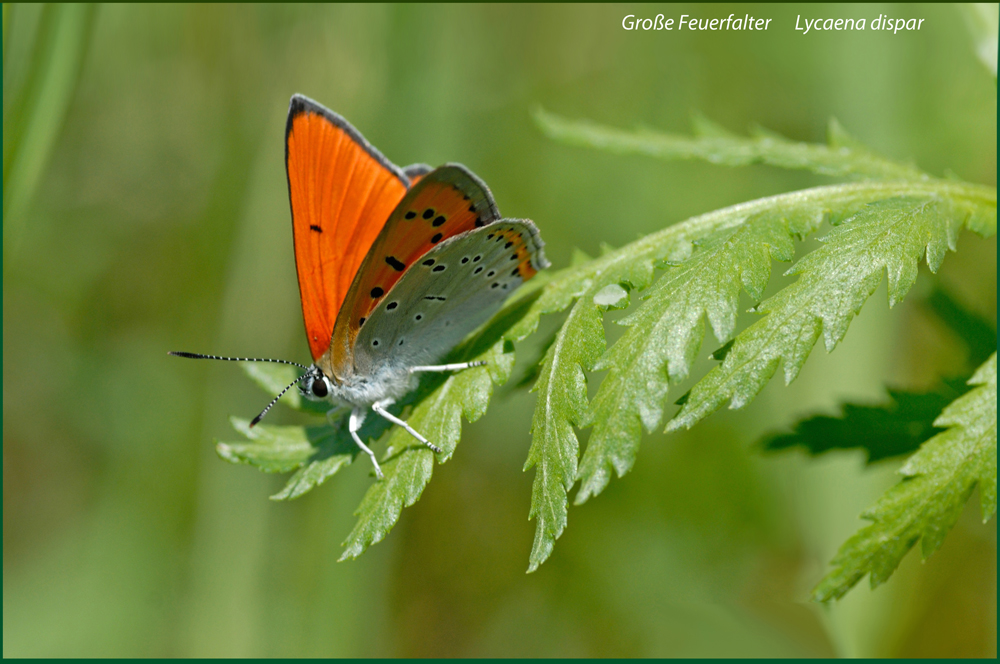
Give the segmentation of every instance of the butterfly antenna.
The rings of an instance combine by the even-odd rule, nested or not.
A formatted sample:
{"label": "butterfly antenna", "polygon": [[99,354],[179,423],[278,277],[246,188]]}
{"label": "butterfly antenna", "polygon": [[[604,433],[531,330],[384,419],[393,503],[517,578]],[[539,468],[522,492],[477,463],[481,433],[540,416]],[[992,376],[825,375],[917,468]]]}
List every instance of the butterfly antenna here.
{"label": "butterfly antenna", "polygon": [[259,358],[249,358],[227,357],[176,351],[169,351],[169,355],[194,359],[207,359],[228,361],[249,362],[268,362],[284,364],[296,366],[304,370],[308,371],[308,367],[298,363],[291,361],[277,359]]}
{"label": "butterfly antenna", "polygon": [[310,375],[307,373],[300,376],[286,387],[250,422],[249,427],[255,426],[278,401],[285,393],[304,378]]}

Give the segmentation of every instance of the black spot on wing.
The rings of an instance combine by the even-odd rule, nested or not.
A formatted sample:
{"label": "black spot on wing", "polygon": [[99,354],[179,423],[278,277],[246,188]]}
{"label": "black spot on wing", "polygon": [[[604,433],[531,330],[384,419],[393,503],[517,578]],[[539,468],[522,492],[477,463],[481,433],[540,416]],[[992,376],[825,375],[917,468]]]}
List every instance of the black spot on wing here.
{"label": "black spot on wing", "polygon": [[310,229],[316,232],[321,233],[323,232],[321,227],[317,225],[310,225]]}
{"label": "black spot on wing", "polygon": [[397,271],[401,271],[405,270],[405,264],[400,261],[396,258],[392,256],[386,256],[385,260],[387,264]]}

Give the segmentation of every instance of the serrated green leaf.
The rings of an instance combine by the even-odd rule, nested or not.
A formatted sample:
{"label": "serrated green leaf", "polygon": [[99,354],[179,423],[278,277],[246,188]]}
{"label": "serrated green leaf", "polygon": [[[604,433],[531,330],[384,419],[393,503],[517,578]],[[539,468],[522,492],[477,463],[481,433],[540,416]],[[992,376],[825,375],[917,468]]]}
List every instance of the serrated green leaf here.
{"label": "serrated green leaf", "polygon": [[[571,314],[556,335],[574,341],[548,350],[539,371],[539,386],[559,392],[558,398],[539,398],[533,418],[533,442],[528,461],[544,468],[534,483],[531,514],[539,516],[529,569],[535,569],[551,552],[553,543],[566,526],[566,494],[573,483],[566,476],[579,447],[573,426],[579,422],[579,407],[586,402],[586,386],[576,377],[589,358],[604,352],[604,336],[585,332],[593,328],[591,315],[597,312],[591,298],[610,284],[629,283],[634,291],[644,289],[653,279],[653,265],[680,265],[690,254],[693,243],[730,232],[758,216],[768,214],[785,219],[787,237],[804,234],[815,228],[824,217],[837,219],[863,207],[867,202],[914,191],[990,201],[991,190],[973,185],[935,181],[927,183],[900,182],[884,183],[871,182],[821,187],[753,201],[703,215],[675,225],[585,263],[555,273],[511,334],[526,335],[533,331],[541,314],[561,311],[578,299],[590,298],[590,304],[582,304],[576,315]],[[635,452],[612,446],[595,446],[593,434],[577,474],[586,477],[587,493],[581,491],[578,501],[597,492],[619,460],[623,473],[630,465]],[[639,420],[635,417],[619,441],[621,448],[638,445]],[[755,281],[750,273],[744,286],[759,297],[767,279]],[[635,412],[634,404],[624,403],[624,412]],[[562,358],[563,351],[572,355],[566,361]],[[657,379],[666,384],[666,373]]]}
{"label": "serrated green leaf", "polygon": [[933,422],[945,406],[966,391],[963,381],[948,382],[934,391],[921,393],[889,389],[890,401],[877,405],[842,404],[842,416],[813,416],[796,423],[791,433],[768,436],[761,441],[760,447],[770,451],[799,447],[814,455],[837,449],[860,449],[865,451],[869,463],[914,452],[925,441],[937,432]]}
{"label": "serrated green leaf", "polygon": [[[834,417],[821,415],[807,418],[795,423],[792,433],[768,435],[757,445],[770,452],[798,446],[814,456],[835,449],[863,449],[866,453],[868,463],[911,453],[937,432],[933,422],[947,405],[970,389],[967,382],[972,370],[966,376],[945,379],[931,391],[921,392],[889,389],[889,402],[876,405],[842,404],[842,415]],[[968,348],[971,361],[977,366],[986,361],[996,348],[996,330],[990,322],[965,307],[938,284],[924,302]]]}
{"label": "serrated green leaf", "polygon": [[[661,238],[660,242],[643,245],[637,256],[610,249],[599,258],[557,274],[543,291],[535,306],[512,333],[525,334],[542,313],[558,312],[577,300],[542,361],[534,390],[540,394],[532,422],[532,443],[524,470],[537,466],[529,518],[536,518],[536,534],[529,561],[529,572],[534,571],[550,554],[554,543],[566,526],[567,494],[576,480],[579,443],[573,428],[585,417],[587,405],[586,380],[583,373],[600,355],[605,345],[601,317],[610,304],[601,304],[612,286],[623,290],[621,283],[636,289],[645,288],[652,279],[655,262],[666,260],[681,260],[691,251],[691,243],[683,234],[674,232]],[[702,222],[712,229],[726,219],[713,218]],[[614,307],[627,306],[627,298],[615,297]]]}
{"label": "serrated green leaf", "polygon": [[700,348],[704,332],[704,318],[708,318],[717,338],[729,340],[735,325],[739,292],[743,288],[758,300],[769,279],[772,260],[790,261],[794,252],[793,233],[806,234],[822,221],[822,209],[797,217],[794,230],[785,215],[767,211],[703,243],[690,260],[669,269],[647,293],[647,299],[637,311],[619,322],[630,329],[596,362],[595,370],[609,369],[583,423],[594,427],[580,466],[581,487],[574,501],[579,504],[602,491],[609,481],[613,470],[620,478],[633,466],[643,425],[649,432],[660,426],[669,383],[684,380]]}
{"label": "serrated green leaf", "polygon": [[[264,472],[285,472],[296,470],[283,489],[270,498],[277,500],[295,499],[322,483],[346,465],[350,464],[359,451],[347,430],[345,417],[336,422],[334,426],[279,426],[260,424],[251,428],[248,420],[232,417],[231,421],[235,429],[250,439],[250,443],[234,442],[217,442],[216,449],[220,457],[233,463],[244,463],[256,467]],[[369,440],[381,436],[388,427],[388,423],[373,417],[371,422],[367,422],[358,434]]]}
{"label": "serrated green leaf", "polygon": [[[667,428],[667,432],[690,426],[728,402],[731,408],[741,408],[754,398],[782,363],[786,384],[795,378],[821,333],[828,352],[842,339],[850,322],[887,272],[890,307],[900,300],[916,279],[918,261],[925,255],[931,271],[936,270],[948,248],[953,248],[957,232],[970,216],[971,201],[941,197],[912,195],[886,199],[870,204],[832,231],[824,240],[824,246],[803,257],[787,274],[799,274],[798,280],[755,308],[765,316],[740,334],[722,364],[714,368],[692,388],[689,398]],[[995,197],[992,206],[995,230]]]}
{"label": "serrated green leaf", "polygon": [[351,463],[358,453],[355,445],[355,449],[315,460],[300,468],[289,478],[282,490],[271,496],[271,500],[291,500],[297,498],[323,483],[342,468]]}
{"label": "serrated green leaf", "polygon": [[322,438],[313,433],[315,437],[311,440],[306,428],[301,426],[283,426],[259,425],[253,428],[249,428],[249,420],[232,417],[231,422],[235,429],[249,438],[251,443],[217,442],[216,450],[220,457],[233,463],[243,463],[255,466],[265,472],[287,472],[295,469],[307,462],[318,450],[327,434],[319,434]]}
{"label": "serrated green leaf", "polygon": [[837,133],[831,136],[831,145],[804,143],[790,140],[773,132],[757,129],[751,138],[739,137],[696,115],[694,121],[695,138],[643,128],[632,132],[604,126],[585,120],[569,120],[538,108],[534,114],[535,122],[548,137],[568,144],[599,149],[621,154],[639,154],[668,160],[687,159],[701,159],[717,165],[738,166],[760,163],[791,169],[805,169],[826,175],[845,177],[850,176],[884,180],[905,179],[921,180],[928,177],[912,165],[898,163],[880,156],[852,139],[848,141],[845,132],[836,125]]}
{"label": "serrated green leaf", "polygon": [[873,522],[846,541],[832,562],[833,568],[813,591],[813,598],[822,602],[841,597],[868,573],[873,588],[887,580],[908,550],[919,540],[924,560],[938,549],[946,534],[954,525],[965,503],[978,484],[984,523],[996,512],[996,463],[997,449],[996,426],[996,352],[968,382],[975,388],[948,405],[935,422],[935,426],[950,428],[926,441],[901,469],[904,479],[885,493],[862,517]]}
{"label": "serrated green leaf", "polygon": [[[963,444],[975,445],[974,451],[978,456],[978,481],[980,486],[982,519],[985,523],[996,511],[996,416],[997,412],[996,393],[996,351],[990,359],[979,368],[969,381],[969,385],[982,386],[961,397],[943,411],[941,416],[933,424],[938,427],[950,427],[961,430]],[[912,458],[899,472],[910,477],[932,473],[936,469],[934,463],[940,461],[953,461],[957,458],[952,449],[948,455],[942,453],[943,443],[939,441],[930,447],[927,456]],[[938,547],[929,548],[925,543],[924,550],[925,557]]]}
{"label": "serrated green leaf", "polygon": [[[977,185],[938,181],[923,182],[868,182],[823,186],[759,199],[703,214],[646,236],[641,239],[591,260],[576,261],[569,267],[551,274],[540,293],[534,292],[531,306],[506,333],[507,338],[516,341],[529,335],[536,329],[541,315],[565,310],[598,279],[598,290],[610,284],[629,281],[624,275],[632,268],[643,269],[645,260],[653,265],[683,262],[691,253],[692,242],[738,226],[750,217],[772,209],[783,210],[790,214],[798,210],[818,210],[832,220],[853,212],[868,202],[911,193],[968,199],[969,228],[986,236],[995,230],[995,190]],[[984,204],[993,206],[992,215],[979,209]]]}
{"label": "serrated green leaf", "polygon": [[535,539],[529,559],[529,572],[533,571],[550,555],[555,539],[560,536],[566,525],[567,493],[576,480],[579,445],[573,426],[581,424],[587,405],[587,391],[584,370],[590,368],[599,355],[595,348],[604,346],[600,305],[595,305],[592,298],[581,297],[573,307],[567,320],[557,333],[542,362],[537,381],[531,391],[538,392],[538,404],[533,415],[532,440],[524,470],[537,466],[533,487],[529,519],[537,518]]}

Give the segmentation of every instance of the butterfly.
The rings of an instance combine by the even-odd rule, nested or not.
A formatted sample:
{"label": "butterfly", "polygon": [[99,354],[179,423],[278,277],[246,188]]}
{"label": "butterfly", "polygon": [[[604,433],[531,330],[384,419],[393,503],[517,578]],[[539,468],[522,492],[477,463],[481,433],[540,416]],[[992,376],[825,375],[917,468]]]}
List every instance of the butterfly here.
{"label": "butterfly", "polygon": [[298,93],[291,98],[285,133],[285,155],[296,265],[305,328],[313,362],[310,367],[284,360],[227,357],[180,352],[170,354],[188,358],[275,362],[294,365],[304,370],[250,424],[255,426],[284,393],[297,384],[303,397],[351,408],[347,429],[358,447],[371,458],[378,479],[384,476],[373,452],[357,434],[369,410],[399,426],[436,453],[442,451],[387,408],[415,387],[416,373],[458,371],[484,362],[435,364],[467,335],[489,319],[515,289],[548,265],[538,229],[530,219],[503,219],[486,184],[462,164],[449,163],[434,169],[422,163],[400,168],[389,161],[340,115]]}

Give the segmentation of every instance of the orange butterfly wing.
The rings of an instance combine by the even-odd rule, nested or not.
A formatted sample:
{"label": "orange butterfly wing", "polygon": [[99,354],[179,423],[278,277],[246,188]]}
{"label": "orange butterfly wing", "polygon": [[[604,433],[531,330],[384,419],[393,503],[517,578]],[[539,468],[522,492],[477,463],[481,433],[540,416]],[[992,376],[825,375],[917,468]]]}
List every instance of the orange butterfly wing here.
{"label": "orange butterfly wing", "polygon": [[306,331],[313,360],[317,361],[329,350],[337,316],[358,270],[393,210],[405,195],[409,184],[407,176],[366,141],[345,119],[304,96],[294,95],[291,100],[286,128],[286,162],[297,272]]}
{"label": "orange butterfly wing", "polygon": [[331,367],[337,378],[344,378],[353,373],[353,346],[359,330],[376,306],[409,267],[443,240],[498,220],[500,215],[488,187],[465,167],[457,164],[447,164],[419,177],[419,181],[409,190],[389,217],[360,268],[337,318],[333,333]]}

